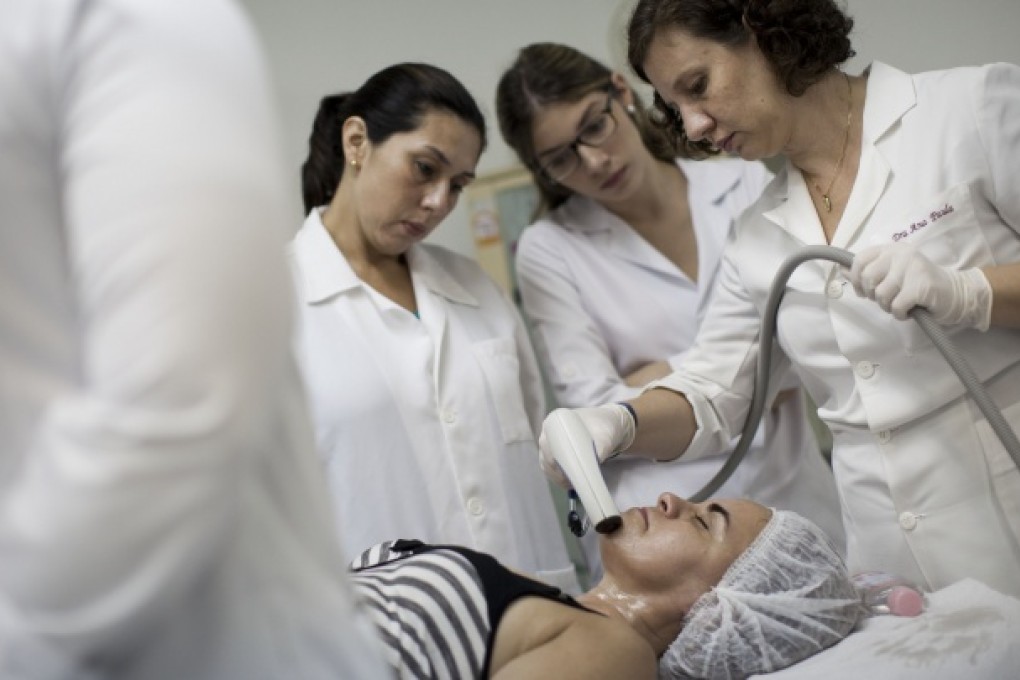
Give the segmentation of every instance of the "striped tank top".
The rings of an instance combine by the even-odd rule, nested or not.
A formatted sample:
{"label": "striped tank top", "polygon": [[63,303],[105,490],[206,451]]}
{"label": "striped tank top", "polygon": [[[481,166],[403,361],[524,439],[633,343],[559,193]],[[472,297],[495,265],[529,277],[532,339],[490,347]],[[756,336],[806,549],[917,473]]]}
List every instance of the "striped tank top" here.
{"label": "striped tank top", "polygon": [[387,662],[400,679],[446,678],[457,680],[488,677],[492,647],[499,622],[508,607],[522,596],[537,596],[590,612],[557,588],[520,575],[507,569],[491,556],[458,546],[430,546],[417,541],[400,540],[380,544],[366,551],[351,563],[353,585],[382,641]]}

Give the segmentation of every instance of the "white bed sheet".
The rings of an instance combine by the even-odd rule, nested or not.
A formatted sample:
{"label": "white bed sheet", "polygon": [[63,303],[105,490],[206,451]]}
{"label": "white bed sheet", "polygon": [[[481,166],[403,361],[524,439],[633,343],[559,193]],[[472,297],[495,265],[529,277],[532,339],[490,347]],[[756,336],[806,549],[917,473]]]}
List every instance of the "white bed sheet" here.
{"label": "white bed sheet", "polygon": [[967,579],[928,595],[928,609],[916,618],[878,616],[867,619],[860,628],[837,645],[787,669],[753,677],[770,680],[886,680],[999,680],[1020,677],[1020,600],[993,590],[978,581]]}

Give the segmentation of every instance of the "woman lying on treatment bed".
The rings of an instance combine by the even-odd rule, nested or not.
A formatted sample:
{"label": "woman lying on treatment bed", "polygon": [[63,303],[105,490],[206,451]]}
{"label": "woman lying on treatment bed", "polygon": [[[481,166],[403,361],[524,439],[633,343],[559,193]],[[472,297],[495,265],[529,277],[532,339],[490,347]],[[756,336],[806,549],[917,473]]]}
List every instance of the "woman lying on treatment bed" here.
{"label": "woman lying on treatment bed", "polygon": [[397,541],[372,548],[352,563],[352,580],[386,647],[384,654],[399,678],[656,678],[740,678],[784,668],[838,642],[852,630],[864,613],[843,561],[819,527],[793,512],[773,510],[747,500],[714,500],[694,505],[666,492],[652,508],[633,508],[623,513],[621,529],[599,538],[605,576],[594,588],[576,598],[507,569],[488,555],[455,546],[429,546],[416,541]]}

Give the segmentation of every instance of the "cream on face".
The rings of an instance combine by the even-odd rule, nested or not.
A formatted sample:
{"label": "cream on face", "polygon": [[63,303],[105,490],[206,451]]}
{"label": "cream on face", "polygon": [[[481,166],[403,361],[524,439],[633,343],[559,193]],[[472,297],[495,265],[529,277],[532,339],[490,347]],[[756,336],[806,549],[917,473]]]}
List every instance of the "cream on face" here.
{"label": "cream on face", "polygon": [[630,509],[622,514],[623,525],[618,531],[602,538],[601,548],[606,572],[630,583],[640,591],[669,589],[682,583],[698,592],[703,592],[717,583],[731,564],[756,538],[771,516],[769,508],[744,500],[716,500],[692,504],[672,494],[663,493],[656,506]]}

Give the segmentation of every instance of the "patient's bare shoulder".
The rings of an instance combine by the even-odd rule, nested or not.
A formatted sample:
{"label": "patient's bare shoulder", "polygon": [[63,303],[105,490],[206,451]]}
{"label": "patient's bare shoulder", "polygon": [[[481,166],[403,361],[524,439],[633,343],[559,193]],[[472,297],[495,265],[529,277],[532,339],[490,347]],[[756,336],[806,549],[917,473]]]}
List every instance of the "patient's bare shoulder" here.
{"label": "patient's bare shoulder", "polygon": [[514,603],[507,611],[497,630],[490,668],[490,677],[502,680],[545,677],[598,679],[623,678],[655,678],[657,673],[657,659],[652,647],[629,626],[621,621],[538,597],[525,597]]}

